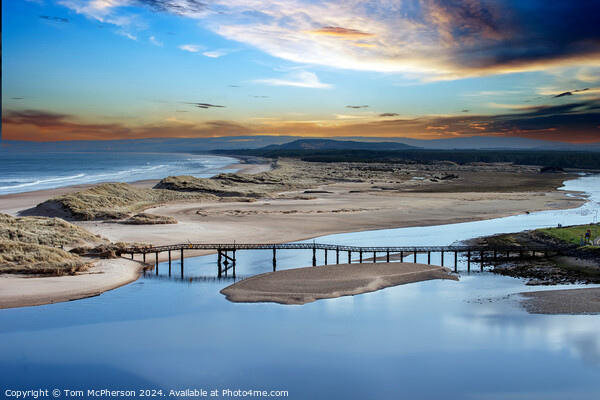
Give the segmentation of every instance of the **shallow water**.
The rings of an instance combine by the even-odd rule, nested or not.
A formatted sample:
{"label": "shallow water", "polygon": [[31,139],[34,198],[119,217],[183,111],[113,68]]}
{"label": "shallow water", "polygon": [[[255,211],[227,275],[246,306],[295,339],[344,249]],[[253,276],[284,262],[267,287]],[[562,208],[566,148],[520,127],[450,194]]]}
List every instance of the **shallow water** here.
{"label": "shallow water", "polygon": [[[168,277],[168,263],[160,264],[158,278],[153,270],[137,282],[93,298],[66,303],[0,311],[0,389],[9,389],[38,388],[81,389],[101,388],[118,389],[178,389],[287,390],[292,399],[596,399],[600,389],[600,318],[596,315],[531,315],[519,307],[517,292],[547,289],[526,287],[522,280],[479,272],[465,273],[464,260],[460,260],[460,282],[438,280],[400,286],[358,296],[322,300],[301,306],[286,306],[275,304],[237,304],[228,302],[218,292],[232,281],[200,278],[216,274],[216,255],[186,259],[182,281],[178,262],[172,263],[172,277]],[[543,226],[592,222],[599,207],[600,179],[596,176],[567,183],[569,188],[586,189],[592,201],[579,209],[531,214],[497,220],[423,228],[409,228],[327,236],[316,240],[321,243],[377,245],[440,245],[495,232],[507,232]],[[271,270],[271,251],[238,251],[238,275],[251,275]],[[313,255],[310,251],[278,251],[277,269],[309,266]]]}

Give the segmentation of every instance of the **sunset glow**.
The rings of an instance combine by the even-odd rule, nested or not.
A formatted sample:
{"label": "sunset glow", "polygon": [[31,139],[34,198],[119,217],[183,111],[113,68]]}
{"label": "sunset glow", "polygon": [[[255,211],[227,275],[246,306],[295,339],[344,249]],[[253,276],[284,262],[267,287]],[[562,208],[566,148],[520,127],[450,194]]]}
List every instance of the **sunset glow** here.
{"label": "sunset glow", "polygon": [[522,0],[404,0],[393,1],[231,0],[39,0],[19,1],[3,1],[2,139],[41,141],[261,135],[405,137],[427,139],[477,135],[510,136],[584,143],[600,141],[600,30],[596,21],[600,8],[597,2]]}

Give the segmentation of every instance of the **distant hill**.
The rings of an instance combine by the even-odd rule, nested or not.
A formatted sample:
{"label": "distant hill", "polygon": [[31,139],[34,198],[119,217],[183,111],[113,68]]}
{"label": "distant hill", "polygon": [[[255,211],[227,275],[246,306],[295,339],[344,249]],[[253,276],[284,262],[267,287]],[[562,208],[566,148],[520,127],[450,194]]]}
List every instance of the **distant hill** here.
{"label": "distant hill", "polygon": [[380,151],[389,151],[402,150],[417,149],[417,147],[397,142],[377,142],[347,141],[327,139],[301,139],[278,145],[270,145],[263,148],[265,150],[286,150],[295,149],[318,150],[357,150]]}
{"label": "distant hill", "polygon": [[580,144],[513,137],[499,137],[477,136],[427,140],[398,137],[391,138],[365,137],[338,137],[334,139],[324,138],[306,138],[295,136],[275,136],[259,135],[257,136],[239,136],[207,138],[157,138],[143,139],[87,141],[32,142],[24,141],[0,140],[0,151],[96,152],[100,151],[123,152],[207,152],[218,149],[227,150],[252,149],[265,148],[273,150],[300,150],[305,149],[324,150],[400,151],[420,148],[431,150],[546,150],[599,152],[600,142]]}
{"label": "distant hill", "polygon": [[450,150],[468,150],[472,149],[489,150],[556,150],[587,151],[600,151],[600,142],[581,144],[576,144],[564,142],[533,139],[518,137],[469,136],[443,139],[433,139],[429,140],[405,138],[400,138],[396,139],[403,143],[427,149]]}

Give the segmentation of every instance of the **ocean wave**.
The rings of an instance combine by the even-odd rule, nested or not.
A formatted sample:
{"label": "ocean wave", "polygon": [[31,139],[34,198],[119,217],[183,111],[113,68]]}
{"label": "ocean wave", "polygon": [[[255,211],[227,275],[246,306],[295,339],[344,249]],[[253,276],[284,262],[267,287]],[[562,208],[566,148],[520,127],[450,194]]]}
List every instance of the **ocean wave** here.
{"label": "ocean wave", "polygon": [[[94,157],[90,157],[78,164],[72,159],[62,159],[52,160],[51,165],[40,162],[39,156],[32,155],[32,160],[20,158],[18,164],[4,165],[0,164],[0,194],[5,194],[47,189],[82,184],[106,182],[130,182],[149,179],[160,179],[172,175],[189,175],[207,177],[222,171],[218,170],[235,161],[229,158],[212,156],[182,157],[178,155],[168,154],[155,160],[141,159],[134,157],[123,162],[111,163],[111,158],[101,153],[96,153]],[[70,175],[60,176],[60,172],[54,175],[52,171],[59,171]],[[18,171],[19,164],[24,166]]]}
{"label": "ocean wave", "polygon": [[9,189],[14,189],[32,186],[39,185],[53,184],[75,179],[80,178],[86,176],[86,173],[76,175],[64,177],[58,177],[43,179],[32,181],[24,180],[20,183],[16,185],[10,186],[4,186],[0,185],[0,189],[6,190]]}

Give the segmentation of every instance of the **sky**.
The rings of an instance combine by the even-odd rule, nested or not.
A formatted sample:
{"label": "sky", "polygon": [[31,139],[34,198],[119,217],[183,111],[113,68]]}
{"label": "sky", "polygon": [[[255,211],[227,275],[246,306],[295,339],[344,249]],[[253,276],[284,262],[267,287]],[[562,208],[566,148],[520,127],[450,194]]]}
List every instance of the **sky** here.
{"label": "sky", "polygon": [[401,137],[432,139],[479,135],[516,137],[584,143],[600,142],[600,2],[585,0],[349,0],[327,1],[301,0],[2,0],[2,139],[40,141],[272,135],[288,135],[312,137]]}

